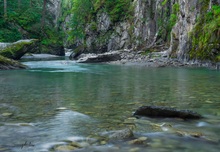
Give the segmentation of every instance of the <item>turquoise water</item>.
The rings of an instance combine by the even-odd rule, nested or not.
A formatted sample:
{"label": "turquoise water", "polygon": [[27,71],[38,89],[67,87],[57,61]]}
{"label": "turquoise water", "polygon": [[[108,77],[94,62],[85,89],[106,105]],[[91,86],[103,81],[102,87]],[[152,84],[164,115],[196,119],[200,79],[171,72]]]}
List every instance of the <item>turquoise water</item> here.
{"label": "turquoise water", "polygon": [[[97,64],[79,64],[72,61],[64,60],[56,60],[54,61],[35,61],[23,62],[31,68],[24,70],[4,71],[0,71],[0,151],[48,151],[55,145],[65,144],[66,140],[70,140],[90,138],[94,140],[100,140],[99,135],[105,132],[123,129],[129,125],[123,122],[130,117],[137,108],[143,105],[153,105],[174,107],[178,109],[190,109],[202,114],[205,118],[201,120],[185,121],[177,119],[147,119],[146,121],[157,124],[167,123],[172,125],[176,129],[193,132],[200,132],[204,135],[200,138],[185,136],[178,136],[175,134],[158,131],[149,131],[143,122],[136,120],[133,125],[135,137],[148,136],[148,145],[129,145],[124,141],[107,143],[103,146],[109,150],[116,147],[116,151],[128,151],[134,148],[138,151],[218,151],[220,147],[219,145],[220,135],[219,131],[220,127],[220,72],[212,70],[200,68],[149,68],[142,66],[132,66]],[[26,141],[31,144],[21,147]]]}

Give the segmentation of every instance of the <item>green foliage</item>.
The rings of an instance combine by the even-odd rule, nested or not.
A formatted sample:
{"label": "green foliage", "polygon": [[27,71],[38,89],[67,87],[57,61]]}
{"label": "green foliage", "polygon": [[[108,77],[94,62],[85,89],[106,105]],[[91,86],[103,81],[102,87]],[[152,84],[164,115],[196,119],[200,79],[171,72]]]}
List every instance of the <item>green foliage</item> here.
{"label": "green foliage", "polygon": [[173,4],[172,9],[172,14],[170,16],[169,23],[168,27],[171,32],[173,26],[176,24],[177,20],[177,16],[180,10],[180,5],[178,3],[174,3],[176,4]]}
{"label": "green foliage", "polygon": [[93,31],[96,31],[97,30],[97,26],[96,22],[92,21],[90,25],[90,29]]}
{"label": "green foliage", "polygon": [[91,15],[93,11],[93,6],[92,1],[88,0],[73,0],[72,16],[70,26],[73,29],[69,32],[69,36],[70,35],[68,40],[71,41],[77,39],[84,39],[85,35],[84,30],[85,27],[87,22],[91,20]]}
{"label": "green foliage", "polygon": [[218,56],[220,52],[219,48],[220,42],[220,6],[218,5],[214,5],[209,11],[201,15],[194,29],[190,35],[192,39],[192,48],[190,52],[190,53],[191,58],[197,58],[203,60],[205,59],[218,60]]}
{"label": "green foliage", "polygon": [[115,1],[110,0],[106,0],[105,3],[105,7],[110,16],[111,20],[113,23],[128,19],[133,15],[133,9],[131,4],[131,0],[113,0]]}
{"label": "green foliage", "polygon": [[[13,42],[23,38],[23,34],[26,39],[27,36],[31,38],[39,38],[40,34],[40,26],[36,26],[40,24],[41,17],[42,5],[42,1],[35,0],[29,1],[31,0],[24,0],[20,1],[21,5],[18,4],[18,1],[12,0],[7,0],[7,18],[4,17],[3,11],[2,10],[0,14],[0,41],[3,42]],[[3,4],[3,0],[0,0],[0,9],[3,10],[4,5]],[[30,33],[29,36],[25,34]],[[30,2],[32,2],[31,5],[30,7]]]}
{"label": "green foliage", "polygon": [[2,18],[0,16],[0,42],[12,42],[18,40],[22,38],[22,35],[21,35],[16,27],[10,24]]}
{"label": "green foliage", "polygon": [[[58,45],[62,45],[62,32],[58,29],[54,27],[51,26],[52,19],[50,15],[46,11],[46,21],[43,29],[41,24],[43,7],[43,0],[39,1],[40,0],[20,0],[21,4],[19,6],[17,0],[7,0],[8,3],[7,8],[7,18],[4,17],[3,11],[0,12],[0,42],[13,42],[23,38],[36,38],[40,40],[42,45],[49,46],[54,44]],[[64,0],[62,5],[69,5],[70,0]],[[0,7],[2,11],[4,7],[3,4],[3,0],[0,0]]]}
{"label": "green foliage", "polygon": [[162,6],[165,6],[167,4],[168,0],[164,0],[162,3]]}
{"label": "green foliage", "polygon": [[62,45],[63,41],[62,40],[63,35],[60,31],[56,31],[58,30],[52,28],[46,27],[45,31],[44,32],[44,36],[41,41],[41,44],[46,46],[57,45]]}
{"label": "green foliage", "polygon": [[95,31],[97,28],[96,22],[95,24],[96,14],[100,11],[104,11],[108,13],[113,24],[120,21],[124,20],[128,20],[132,18],[133,13],[133,9],[131,4],[132,0],[81,0],[72,0],[73,4],[72,13],[73,14],[71,20],[70,27],[73,29],[68,33],[69,35],[68,41],[73,41],[77,39],[84,39],[85,37],[85,28],[87,24],[92,22],[91,26],[91,30]]}
{"label": "green foliage", "polygon": [[166,41],[170,40],[171,36],[170,34],[174,25],[175,25],[178,19],[178,15],[180,10],[180,6],[179,3],[176,3],[172,5],[172,11],[170,15],[170,8],[169,10],[171,3],[170,5],[171,1],[169,0],[165,0],[161,3],[162,7],[163,5],[164,13],[161,14],[160,18],[158,18],[157,23],[157,24],[159,28],[159,35],[158,33],[159,37],[160,37]]}
{"label": "green foliage", "polygon": [[175,14],[171,14],[169,22],[169,25],[170,31],[175,24],[176,24],[177,20],[177,15]]}
{"label": "green foliage", "polygon": [[180,5],[177,3],[175,3],[172,7],[172,13],[174,14],[178,14],[180,10]]}

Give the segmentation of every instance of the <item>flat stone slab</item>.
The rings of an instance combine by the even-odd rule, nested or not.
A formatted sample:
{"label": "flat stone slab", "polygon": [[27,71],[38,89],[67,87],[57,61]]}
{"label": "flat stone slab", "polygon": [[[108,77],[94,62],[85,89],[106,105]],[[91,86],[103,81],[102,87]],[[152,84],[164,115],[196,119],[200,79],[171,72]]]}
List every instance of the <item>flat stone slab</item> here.
{"label": "flat stone slab", "polygon": [[157,106],[143,106],[139,108],[138,108],[133,115],[136,116],[142,116],[158,118],[174,118],[191,119],[199,119],[203,117],[199,114],[195,112],[188,110],[178,110],[174,108],[165,107]]}
{"label": "flat stone slab", "polygon": [[120,52],[116,51],[111,51],[113,52],[108,52],[101,54],[84,54],[80,55],[78,60],[76,61],[79,63],[96,63],[105,62],[116,61],[121,59]]}

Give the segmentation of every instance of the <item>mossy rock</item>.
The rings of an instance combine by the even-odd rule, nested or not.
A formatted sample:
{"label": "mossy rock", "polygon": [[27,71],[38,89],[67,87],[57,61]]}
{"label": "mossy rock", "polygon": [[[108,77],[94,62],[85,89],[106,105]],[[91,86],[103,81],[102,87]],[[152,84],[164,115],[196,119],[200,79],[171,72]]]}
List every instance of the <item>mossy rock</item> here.
{"label": "mossy rock", "polygon": [[11,59],[9,59],[0,55],[0,70],[16,69],[23,69],[28,68],[26,66],[18,62]]}
{"label": "mossy rock", "polygon": [[[34,49],[35,49],[37,45],[36,46],[37,39],[31,39],[29,40],[20,40],[16,42],[12,43],[0,43],[0,55],[1,55],[8,58],[16,60],[20,59],[24,54],[30,52]],[[4,47],[1,47],[2,46]]]}

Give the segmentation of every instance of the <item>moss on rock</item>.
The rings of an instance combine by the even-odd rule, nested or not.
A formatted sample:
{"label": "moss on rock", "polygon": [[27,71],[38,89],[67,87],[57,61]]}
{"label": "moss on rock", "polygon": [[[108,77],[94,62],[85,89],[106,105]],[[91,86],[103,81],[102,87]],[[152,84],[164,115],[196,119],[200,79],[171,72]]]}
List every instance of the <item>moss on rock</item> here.
{"label": "moss on rock", "polygon": [[4,70],[15,69],[23,69],[28,68],[26,66],[22,64],[17,61],[15,61],[11,59],[9,59],[0,55],[0,70]]}
{"label": "moss on rock", "polygon": [[28,40],[22,40],[12,43],[8,43],[5,47],[1,48],[0,49],[0,55],[1,55],[8,58],[18,60],[16,59],[20,59],[25,53],[29,52],[35,48],[36,46],[36,42],[39,40],[35,39],[32,39]]}

